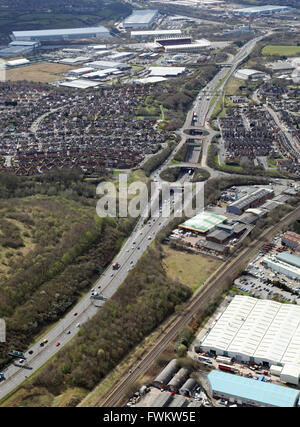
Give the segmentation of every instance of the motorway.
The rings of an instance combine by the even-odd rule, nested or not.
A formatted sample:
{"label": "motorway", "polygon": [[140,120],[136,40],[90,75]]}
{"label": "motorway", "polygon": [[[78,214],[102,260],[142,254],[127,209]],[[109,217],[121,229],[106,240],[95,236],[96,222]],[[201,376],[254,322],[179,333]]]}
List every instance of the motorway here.
{"label": "motorway", "polygon": [[[164,217],[157,207],[148,223],[144,226],[144,216],[139,219],[133,232],[110,265],[93,286],[94,290],[102,293],[103,300],[92,299],[90,293],[86,294],[57,324],[40,337],[39,341],[30,348],[34,354],[25,353],[26,361],[22,363],[12,363],[4,372],[6,380],[0,383],[0,399],[12,391],[34,372],[44,364],[63,347],[66,343],[70,341],[78,331],[81,325],[87,321],[99,311],[107,299],[109,299],[123,282],[128,274],[153,240],[159,231],[163,229],[169,221],[173,219],[173,215]],[[164,183],[159,177],[160,172],[168,163],[185,142],[187,137],[183,130],[191,127],[191,122],[193,111],[197,112],[198,116],[197,126],[202,128],[206,127],[209,132],[206,142],[205,152],[207,152],[212,133],[208,126],[208,121],[215,104],[222,95],[222,91],[227,80],[234,71],[242,59],[247,56],[255,45],[262,37],[258,37],[245,44],[231,62],[231,68],[222,68],[212,80],[199,94],[201,102],[198,97],[192,109],[188,112],[185,124],[178,132],[182,139],[168,159],[151,175],[156,184],[156,189],[152,196],[150,205],[154,206],[157,202],[159,192]],[[163,205],[166,209],[169,205],[176,211],[182,210],[181,204],[173,204],[172,196],[163,201]],[[211,101],[206,99],[207,92],[214,94],[218,92],[214,105],[210,106]],[[213,177],[221,175],[218,171],[212,170],[205,165]],[[117,270],[113,270],[112,265],[117,261],[121,267]],[[187,197],[184,202],[185,207],[191,203],[191,198]],[[45,338],[49,342],[41,348],[40,344]]]}

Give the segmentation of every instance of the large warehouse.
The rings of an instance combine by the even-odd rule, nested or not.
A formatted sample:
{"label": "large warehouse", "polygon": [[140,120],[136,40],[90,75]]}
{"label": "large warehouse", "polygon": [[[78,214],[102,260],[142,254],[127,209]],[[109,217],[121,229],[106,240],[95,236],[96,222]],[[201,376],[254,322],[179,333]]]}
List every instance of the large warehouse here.
{"label": "large warehouse", "polygon": [[258,206],[264,202],[268,199],[274,196],[274,190],[266,188],[261,188],[248,195],[243,197],[228,205],[227,206],[226,211],[238,215],[240,215],[246,210],[250,208],[254,208]]}
{"label": "large warehouse", "polygon": [[285,12],[291,10],[291,7],[287,6],[283,6],[265,5],[266,6],[249,7],[247,8],[237,9],[230,11],[234,14],[239,15],[249,16],[262,15],[267,15],[280,12]]}
{"label": "large warehouse", "polygon": [[241,295],[236,295],[215,324],[201,342],[200,345],[202,350],[213,354],[235,358],[237,361],[252,362],[266,366],[277,365],[281,366],[288,365],[295,365],[300,366],[300,307],[296,305],[280,303],[270,300],[263,300]]}
{"label": "large warehouse", "polygon": [[133,10],[132,14],[126,18],[123,22],[123,28],[128,29],[151,28],[156,21],[159,15],[158,10],[148,9],[145,9],[141,10]]}
{"label": "large warehouse", "polygon": [[111,37],[109,30],[102,26],[98,26],[96,27],[79,28],[65,29],[37,30],[31,31],[14,31],[12,34],[13,39],[17,41],[32,41],[36,40],[40,41],[61,40],[79,39],[88,38],[104,38]]}
{"label": "large warehouse", "polygon": [[165,52],[170,53],[175,53],[180,52],[187,53],[200,52],[210,47],[211,43],[207,40],[206,39],[202,39],[192,43],[182,44],[175,45],[165,46]]}
{"label": "large warehouse", "polygon": [[232,403],[236,403],[240,405],[260,407],[293,407],[297,406],[300,392],[299,390],[255,380],[215,370],[213,370],[208,375],[208,380],[212,393],[215,398],[222,398],[227,400]]}
{"label": "large warehouse", "polygon": [[212,230],[218,225],[225,222],[227,219],[225,216],[217,215],[211,213],[205,212],[203,212],[189,219],[179,226],[179,228],[180,228],[200,233],[205,234]]}
{"label": "large warehouse", "polygon": [[262,266],[269,268],[273,271],[283,274],[292,279],[300,280],[300,257],[290,254],[287,252],[283,252],[273,257],[265,257],[262,261]]}

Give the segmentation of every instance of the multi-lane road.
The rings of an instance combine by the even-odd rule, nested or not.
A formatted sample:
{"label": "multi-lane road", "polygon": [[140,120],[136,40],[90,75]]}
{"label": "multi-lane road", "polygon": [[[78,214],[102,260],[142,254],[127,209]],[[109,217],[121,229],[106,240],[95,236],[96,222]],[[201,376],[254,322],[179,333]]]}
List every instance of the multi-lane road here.
{"label": "multi-lane road", "polygon": [[[104,300],[96,300],[91,297],[91,292],[84,296],[69,313],[64,316],[56,325],[47,331],[30,349],[33,353],[25,352],[26,360],[22,363],[12,363],[4,372],[6,380],[0,383],[0,398],[4,397],[44,364],[61,348],[74,337],[81,325],[87,321],[99,311],[107,299],[109,299],[123,282],[126,277],[160,230],[164,228],[173,216],[163,216],[158,207],[146,225],[143,217],[140,218],[133,232],[112,263],[100,277],[93,288],[103,296]],[[171,155],[152,175],[157,185],[150,203],[153,207],[157,201],[158,195],[163,183],[159,176],[159,172],[166,167],[169,161],[185,142],[187,136],[183,131],[190,126],[193,112],[197,112],[198,117],[197,126],[202,127],[207,127],[207,122],[215,104],[222,95],[222,91],[227,80],[234,71],[243,58],[247,56],[260,38],[260,37],[252,40],[243,46],[231,62],[231,67],[221,69],[207,86],[200,92],[194,105],[187,115],[186,122],[179,132],[182,138],[180,142]],[[176,211],[182,211],[180,203],[174,207],[173,199],[171,195],[163,201],[163,208],[169,206]],[[209,135],[206,139],[205,153],[207,151],[212,133],[209,129]],[[185,197],[185,207],[191,203],[191,198]],[[119,269],[114,270],[112,266],[117,261],[120,265]],[[49,340],[42,348],[40,344],[44,339]],[[210,105],[211,99],[216,94],[214,105]],[[215,177],[220,173],[216,171],[211,171]],[[207,100],[207,93],[211,94]]]}

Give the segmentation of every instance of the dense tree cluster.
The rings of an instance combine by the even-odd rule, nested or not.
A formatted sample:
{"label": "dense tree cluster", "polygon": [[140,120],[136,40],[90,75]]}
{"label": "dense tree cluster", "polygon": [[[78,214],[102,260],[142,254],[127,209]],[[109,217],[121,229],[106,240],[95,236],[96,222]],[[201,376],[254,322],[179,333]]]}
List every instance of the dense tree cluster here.
{"label": "dense tree cluster", "polygon": [[44,387],[51,393],[56,395],[64,391],[69,387],[81,387],[90,390],[112,369],[121,361],[124,356],[169,315],[174,312],[175,308],[191,295],[190,289],[178,283],[171,282],[166,276],[161,262],[162,256],[159,247],[149,249],[148,253],[143,256],[135,268],[110,300],[106,302],[101,311],[83,326],[75,340],[59,352],[54,361],[47,366],[33,381],[33,387]]}

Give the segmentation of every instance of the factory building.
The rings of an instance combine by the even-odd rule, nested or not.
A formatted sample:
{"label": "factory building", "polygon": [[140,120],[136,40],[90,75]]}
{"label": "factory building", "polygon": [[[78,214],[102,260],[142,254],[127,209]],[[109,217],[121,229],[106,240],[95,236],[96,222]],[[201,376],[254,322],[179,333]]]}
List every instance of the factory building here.
{"label": "factory building", "polygon": [[269,268],[273,271],[283,274],[290,278],[294,280],[300,280],[300,257],[290,254],[287,252],[283,252],[273,257],[267,257],[262,260],[262,265],[267,268]]}
{"label": "factory building", "polygon": [[27,59],[23,58],[19,59],[18,59],[7,61],[6,64],[7,67],[17,67],[25,65],[27,65],[31,62]]}
{"label": "factory building", "polygon": [[9,43],[8,47],[5,48],[0,50],[0,57],[10,57],[23,55],[32,51],[36,49],[40,44],[39,42],[23,41],[14,41],[10,43]]}
{"label": "factory building", "polygon": [[31,47],[19,46],[9,46],[11,47],[4,48],[0,50],[0,57],[2,58],[6,58],[19,56],[24,55],[32,51],[33,50]]}
{"label": "factory building", "polygon": [[207,40],[203,39],[192,43],[190,44],[181,44],[175,45],[165,46],[165,52],[170,53],[175,53],[179,52],[186,53],[194,53],[203,51],[203,50],[211,47],[211,43]]}
{"label": "factory building", "polygon": [[94,38],[104,38],[111,37],[109,30],[102,26],[98,26],[96,27],[79,28],[65,29],[37,30],[31,31],[13,31],[12,36],[13,40],[18,41],[40,41],[63,40],[81,39]]}
{"label": "factory building", "polygon": [[217,355],[234,358],[240,362],[251,362],[268,367],[272,365],[284,366],[287,365],[296,365],[300,367],[300,307],[296,305],[280,303],[270,300],[263,300],[241,295],[236,295],[221,315],[219,319],[203,339],[200,343],[200,348],[205,352]]}
{"label": "factory building", "polygon": [[191,44],[192,42],[192,38],[190,37],[186,37],[182,36],[176,37],[172,36],[174,37],[160,38],[155,38],[155,43],[159,44],[159,45],[164,47],[167,46],[180,45]]}
{"label": "factory building", "polygon": [[183,74],[186,72],[186,68],[184,67],[162,67],[156,66],[154,67],[149,67],[150,75],[150,76],[169,77],[175,77]]}
{"label": "factory building", "polygon": [[158,10],[148,9],[144,9],[142,10],[133,10],[132,14],[126,18],[125,19],[122,24],[123,24],[123,28],[128,29],[150,28],[153,26],[157,19],[159,14]]}
{"label": "factory building", "polygon": [[129,65],[123,63],[111,61],[94,61],[89,63],[88,62],[88,66],[98,70],[104,69],[108,69],[115,68],[119,70],[123,70],[131,68]]}
{"label": "factory building", "polygon": [[155,30],[135,31],[131,31],[131,38],[143,38],[154,37],[152,38],[159,37],[169,37],[180,36],[182,32],[178,29],[174,29],[176,30]]}
{"label": "factory building", "polygon": [[226,399],[230,402],[245,406],[260,407],[297,407],[300,392],[299,390],[268,383],[215,370],[213,370],[208,375],[209,384],[213,397]]}
{"label": "factory building", "polygon": [[250,16],[265,15],[269,15],[275,13],[286,12],[291,10],[292,8],[287,6],[283,6],[265,5],[266,6],[251,7],[239,9],[232,10],[231,13],[242,16]]}
{"label": "factory building", "polygon": [[266,77],[266,74],[262,72],[252,69],[240,69],[235,73],[235,77],[239,79],[246,80],[251,80],[255,81],[263,79]]}
{"label": "factory building", "polygon": [[129,59],[135,56],[136,55],[132,52],[118,52],[109,56],[109,59],[113,61],[121,61],[127,59]]}
{"label": "factory building", "polygon": [[179,228],[203,234],[205,234],[214,229],[218,225],[222,223],[226,222],[227,218],[225,216],[217,215],[207,212],[203,212],[189,219],[179,226]]}
{"label": "factory building", "polygon": [[281,241],[282,245],[284,245],[294,249],[298,252],[300,252],[300,236],[299,234],[288,231],[282,236]]}
{"label": "factory building", "polygon": [[254,208],[258,206],[264,202],[268,199],[273,197],[274,195],[274,190],[262,188],[255,191],[251,194],[247,195],[236,201],[235,201],[227,206],[227,212],[234,213],[232,214],[240,215],[245,211],[250,208]]}

